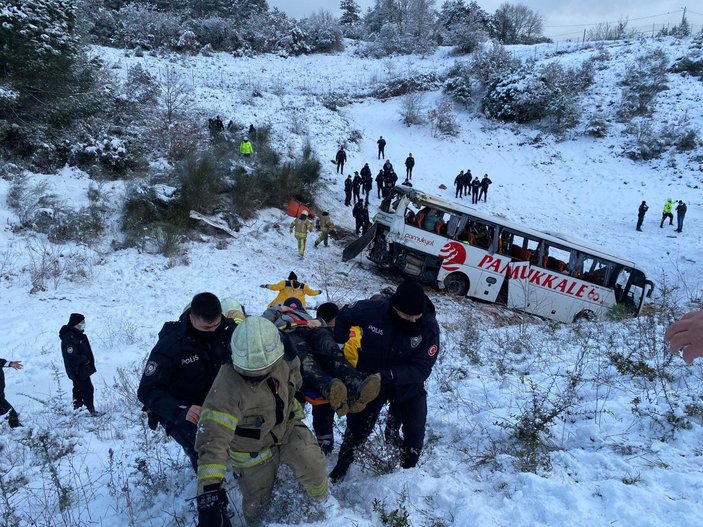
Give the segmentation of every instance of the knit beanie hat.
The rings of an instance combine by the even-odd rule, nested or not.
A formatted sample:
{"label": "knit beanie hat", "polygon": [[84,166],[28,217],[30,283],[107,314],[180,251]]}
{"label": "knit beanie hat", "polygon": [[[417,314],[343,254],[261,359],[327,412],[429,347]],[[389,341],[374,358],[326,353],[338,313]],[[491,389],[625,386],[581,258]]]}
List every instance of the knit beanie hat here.
{"label": "knit beanie hat", "polygon": [[71,313],[69,319],[68,326],[72,327],[78,324],[84,320],[85,319],[84,315],[77,313]]}
{"label": "knit beanie hat", "polygon": [[297,276],[292,270],[288,276],[288,280],[297,280]]}
{"label": "knit beanie hat", "polygon": [[391,305],[399,311],[408,315],[418,315],[424,312],[426,300],[425,294],[423,288],[417,281],[411,279],[407,279],[400,284],[393,295],[390,300]]}

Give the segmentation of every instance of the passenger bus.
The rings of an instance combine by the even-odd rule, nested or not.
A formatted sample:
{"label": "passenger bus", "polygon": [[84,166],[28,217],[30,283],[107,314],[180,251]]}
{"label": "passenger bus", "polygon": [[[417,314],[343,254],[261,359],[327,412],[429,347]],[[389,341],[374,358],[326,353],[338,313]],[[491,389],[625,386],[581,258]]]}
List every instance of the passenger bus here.
{"label": "passenger bus", "polygon": [[368,258],[380,266],[396,269],[426,284],[433,284],[451,294],[504,304],[511,308],[558,321],[571,322],[580,318],[599,318],[618,304],[635,317],[642,309],[645,297],[651,296],[654,285],[637,264],[602,247],[561,234],[535,230],[477,210],[399,185],[383,201],[371,227],[365,235],[345,249],[344,259],[353,258],[369,245]]}

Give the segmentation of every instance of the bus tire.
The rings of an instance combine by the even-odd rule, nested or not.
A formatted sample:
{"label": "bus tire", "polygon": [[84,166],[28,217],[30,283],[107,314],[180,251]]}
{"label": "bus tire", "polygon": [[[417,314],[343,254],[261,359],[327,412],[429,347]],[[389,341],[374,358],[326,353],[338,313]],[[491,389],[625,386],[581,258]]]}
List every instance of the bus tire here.
{"label": "bus tire", "polygon": [[448,293],[457,296],[466,296],[469,289],[469,280],[467,276],[461,273],[455,272],[445,277],[444,282],[444,290]]}
{"label": "bus tire", "polygon": [[577,322],[581,320],[592,321],[596,320],[596,314],[592,311],[587,309],[581,311],[575,315],[573,321]]}

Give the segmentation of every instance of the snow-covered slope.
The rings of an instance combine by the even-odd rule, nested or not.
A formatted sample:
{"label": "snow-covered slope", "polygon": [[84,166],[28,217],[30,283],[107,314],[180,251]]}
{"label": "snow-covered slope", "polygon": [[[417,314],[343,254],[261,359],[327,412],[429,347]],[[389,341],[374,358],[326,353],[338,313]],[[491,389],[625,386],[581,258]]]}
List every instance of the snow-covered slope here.
{"label": "snow-covered slope", "polygon": [[[633,355],[663,369],[662,318],[571,327],[526,323],[502,327],[489,307],[428,291],[437,305],[443,335],[441,357],[428,383],[430,409],[426,449],[419,468],[380,475],[355,464],[345,482],[331,489],[339,502],[337,517],[319,525],[380,525],[382,511],[407,510],[411,525],[696,525],[703,512],[697,496],[701,489],[700,420],[696,411],[701,384],[701,368],[666,364],[669,379],[617,372],[607,354]],[[257,285],[282,279],[292,271],[339,304],[367,297],[398,278],[378,273],[364,257],[343,265],[340,245],[309,250],[299,261],[284,211],[266,209],[237,236],[218,243],[211,235],[189,245],[186,257],[169,259],[132,250],[111,251],[109,233],[100,248],[54,246],[31,234],[12,232],[17,217],[4,206],[0,208],[1,329],[6,341],[0,357],[24,361],[24,371],[6,370],[7,397],[21,413],[25,428],[2,432],[0,464],[0,515],[6,525],[192,525],[195,478],[176,445],[147,429],[134,393],[143,362],[164,322],[175,319],[195,293],[206,290],[239,299],[251,314],[261,312],[272,295]],[[281,152],[296,151],[308,136],[324,165],[318,200],[337,224],[352,226],[351,211],[343,205],[342,179],[328,161],[355,129],[363,135],[358,145],[350,144],[348,170],[358,170],[368,161],[375,175],[382,163],[375,154],[378,135],[387,138],[386,156],[399,168],[410,151],[416,159],[413,185],[453,200],[452,180],[461,169],[493,179],[488,202],[476,207],[537,228],[563,231],[616,250],[642,265],[659,287],[675,291],[668,299],[680,310],[687,299],[700,298],[702,171],[700,151],[669,154],[660,160],[638,164],[621,155],[624,124],[614,123],[609,135],[599,140],[576,133],[562,141],[532,128],[498,124],[457,110],[462,132],[455,138],[432,137],[429,125],[407,128],[400,121],[400,101],[362,98],[392,77],[447,70],[455,61],[442,50],[432,57],[404,57],[377,61],[357,58],[350,52],[332,56],[285,59],[277,57],[134,57],[117,50],[99,49],[98,53],[120,74],[137,61],[155,73],[169,64],[185,72],[202,113],[254,124],[270,123]],[[74,310],[85,314],[97,361],[96,402],[105,415],[94,419],[70,409],[70,384],[63,373],[57,332]],[[648,40],[606,46],[609,56],[583,100],[585,113],[597,109],[612,118],[619,95],[618,78],[641,50],[660,46],[672,60],[684,54],[690,41]],[[657,95],[657,120],[674,122],[684,114],[699,131],[703,122],[703,82],[669,73],[669,89]],[[511,437],[535,399],[549,408],[571,401],[543,431],[534,466]],[[76,207],[85,204],[88,176],[67,168],[58,175],[30,175],[30,180],[47,179],[52,191]],[[516,56],[575,64],[602,50],[543,46],[514,48]],[[308,521],[293,505],[305,500],[285,493],[293,485],[290,474],[283,471],[273,519],[283,522]],[[682,235],[659,228],[660,208],[667,197],[687,200],[688,212]],[[31,272],[41,265],[58,270],[43,291],[32,293]],[[321,106],[321,96],[343,94],[351,103],[336,112]],[[120,202],[125,185],[112,181],[101,189],[114,206]],[[637,208],[642,199],[651,204],[642,233],[634,231]],[[86,278],[69,282],[67,273],[82,265]],[[10,183],[0,179],[0,203],[5,203]],[[426,93],[425,104],[432,107],[442,94]],[[231,496],[238,502],[237,484],[230,482]],[[371,208],[379,204],[372,191]]]}

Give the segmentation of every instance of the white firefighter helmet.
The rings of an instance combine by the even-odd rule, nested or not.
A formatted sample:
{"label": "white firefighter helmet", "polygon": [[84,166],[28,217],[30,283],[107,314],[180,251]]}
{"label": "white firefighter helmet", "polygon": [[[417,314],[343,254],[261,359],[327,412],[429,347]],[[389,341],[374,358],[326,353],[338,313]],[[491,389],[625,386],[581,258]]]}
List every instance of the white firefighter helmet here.
{"label": "white firefighter helmet", "polygon": [[222,312],[225,317],[235,320],[235,322],[240,323],[245,317],[243,308],[241,304],[236,300],[232,298],[228,297],[221,301]]}
{"label": "white firefighter helmet", "polygon": [[284,349],[278,329],[271,321],[259,316],[251,316],[242,321],[233,332],[231,339],[231,345],[232,359],[234,368],[242,373],[250,375],[263,374],[284,355]]}

